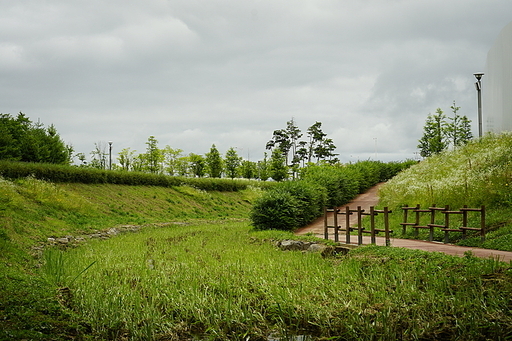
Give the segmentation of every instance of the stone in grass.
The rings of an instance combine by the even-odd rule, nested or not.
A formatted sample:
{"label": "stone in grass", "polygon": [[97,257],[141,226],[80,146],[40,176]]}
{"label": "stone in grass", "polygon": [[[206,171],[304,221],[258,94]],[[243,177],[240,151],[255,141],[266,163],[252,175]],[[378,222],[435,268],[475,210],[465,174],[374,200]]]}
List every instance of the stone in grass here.
{"label": "stone in grass", "polygon": [[278,243],[278,245],[281,250],[292,251],[300,251],[307,250],[310,246],[313,243],[309,242],[306,242],[294,240],[283,240]]}

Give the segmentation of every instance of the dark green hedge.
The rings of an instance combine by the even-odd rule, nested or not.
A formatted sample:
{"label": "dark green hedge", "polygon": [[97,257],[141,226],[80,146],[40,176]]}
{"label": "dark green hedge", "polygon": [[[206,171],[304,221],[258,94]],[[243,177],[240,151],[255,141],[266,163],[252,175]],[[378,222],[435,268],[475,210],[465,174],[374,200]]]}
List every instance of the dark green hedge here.
{"label": "dark green hedge", "polygon": [[251,218],[253,226],[257,229],[269,229],[292,230],[308,224],[321,214],[326,202],[327,195],[324,188],[313,183],[299,180],[279,183],[269,190],[261,197],[256,201],[251,212]]}
{"label": "dark green hedge", "polygon": [[117,171],[103,170],[91,168],[69,166],[39,163],[14,162],[10,161],[0,161],[0,176],[11,179],[23,178],[29,176],[48,181],[58,183],[110,184],[135,185],[171,187],[185,185],[208,191],[237,191],[245,189],[249,186],[265,187],[272,185],[253,180],[206,178],[194,178],[178,177],[138,172]]}

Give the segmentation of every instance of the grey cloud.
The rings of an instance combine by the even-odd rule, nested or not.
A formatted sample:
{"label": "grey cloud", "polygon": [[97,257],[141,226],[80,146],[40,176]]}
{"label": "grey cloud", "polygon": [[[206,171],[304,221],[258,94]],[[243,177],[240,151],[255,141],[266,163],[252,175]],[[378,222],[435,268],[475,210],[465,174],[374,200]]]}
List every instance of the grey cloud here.
{"label": "grey cloud", "polygon": [[92,150],[95,142],[113,140],[117,149],[128,147],[142,151],[148,135],[155,135],[162,145],[170,144],[187,152],[205,153],[214,142],[222,152],[233,146],[249,152],[254,159],[263,157],[265,143],[276,129],[284,127],[293,116],[303,131],[316,121],[321,121],[346,161],[349,155],[375,156],[374,137],[382,158],[412,158],[427,114],[440,107],[447,111],[454,99],[468,117],[475,114],[475,97],[472,74],[484,67],[486,54],[499,32],[510,20],[512,4],[509,0],[458,0],[448,1],[434,0],[404,1],[400,0],[298,1],[285,0],[263,1],[192,1],[188,0],[108,1],[95,0],[66,2],[50,1],[2,1],[0,9],[0,112],[13,114],[20,111],[47,124],[54,123],[63,137],[83,153]]}

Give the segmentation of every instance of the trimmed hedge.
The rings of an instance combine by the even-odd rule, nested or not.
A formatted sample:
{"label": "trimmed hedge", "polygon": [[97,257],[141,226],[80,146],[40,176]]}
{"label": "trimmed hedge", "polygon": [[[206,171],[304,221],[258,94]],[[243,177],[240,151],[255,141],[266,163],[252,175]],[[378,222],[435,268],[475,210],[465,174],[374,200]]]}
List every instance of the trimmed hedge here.
{"label": "trimmed hedge", "polygon": [[5,161],[0,161],[0,176],[10,179],[25,178],[23,177],[32,176],[38,179],[58,183],[110,184],[135,185],[168,187],[172,187],[186,185],[199,189],[209,191],[220,191],[229,192],[243,190],[249,186],[262,187],[268,187],[274,185],[253,180],[238,179],[198,178],[177,177],[158,174],[153,174],[138,172],[116,171],[104,170],[89,168],[39,163],[32,163]]}

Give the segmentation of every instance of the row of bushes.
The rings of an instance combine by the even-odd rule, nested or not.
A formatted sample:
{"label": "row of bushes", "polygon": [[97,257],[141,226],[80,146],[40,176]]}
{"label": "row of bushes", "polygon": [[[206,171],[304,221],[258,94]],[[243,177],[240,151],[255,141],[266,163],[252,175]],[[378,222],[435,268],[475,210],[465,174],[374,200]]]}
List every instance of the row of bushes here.
{"label": "row of bushes", "polygon": [[342,165],[317,165],[304,168],[301,172],[299,180],[280,183],[266,191],[264,195],[256,201],[251,212],[252,225],[257,229],[269,229],[292,230],[306,225],[321,215],[325,206],[332,207],[344,205],[360,193],[362,193],[375,184],[388,180],[403,170],[416,163],[412,161],[384,163],[377,161],[363,161],[352,164]]}
{"label": "row of bushes", "polygon": [[0,176],[9,179],[15,179],[30,176],[43,180],[58,183],[112,184],[153,186],[172,187],[186,185],[208,191],[222,191],[226,192],[243,190],[250,186],[257,186],[259,187],[271,185],[253,180],[208,178],[197,178],[177,177],[158,174],[154,174],[138,172],[114,171],[52,164],[0,161]]}

